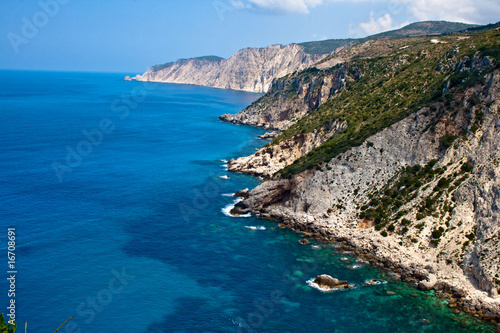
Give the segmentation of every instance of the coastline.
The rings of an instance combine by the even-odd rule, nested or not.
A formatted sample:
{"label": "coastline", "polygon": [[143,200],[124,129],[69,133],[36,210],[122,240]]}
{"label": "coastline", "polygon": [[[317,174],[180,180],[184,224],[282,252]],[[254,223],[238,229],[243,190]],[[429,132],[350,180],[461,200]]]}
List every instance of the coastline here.
{"label": "coastline", "polygon": [[[424,116],[428,110],[424,108],[413,117],[404,119],[370,138],[374,146],[366,145],[354,148],[334,159],[325,168],[305,171],[289,179],[275,179],[271,175],[276,166],[275,161],[280,154],[268,154],[271,158],[261,158],[255,163],[252,158],[271,148],[265,147],[254,155],[229,162],[229,171],[264,176],[267,181],[248,193],[248,197],[236,205],[232,215],[251,213],[261,218],[275,220],[282,227],[301,232],[304,238],[315,238],[322,242],[341,242],[345,247],[373,261],[376,266],[384,267],[400,275],[402,280],[414,283],[423,290],[433,289],[449,302],[451,308],[463,310],[488,323],[500,324],[500,299],[487,289],[480,288],[474,276],[468,273],[451,251],[463,246],[457,241],[473,228],[473,217],[470,205],[470,188],[480,180],[485,186],[492,186],[482,178],[488,174],[480,168],[470,177],[472,184],[466,182],[457,190],[458,200],[453,202],[456,206],[454,213],[448,215],[450,231],[441,240],[439,247],[429,245],[429,237],[439,220],[431,215],[426,219],[427,225],[424,229],[415,228],[413,238],[397,233],[383,235],[375,230],[371,221],[356,218],[357,207],[364,204],[370,192],[381,189],[395,177],[401,169],[414,164],[426,165],[433,158],[441,158],[435,167],[447,168],[443,173],[443,177],[451,177],[457,170],[461,170],[465,158],[475,160],[477,164],[484,165],[484,154],[476,154],[484,149],[491,150],[479,135],[439,156],[439,136],[426,130],[430,120]],[[494,126],[495,114],[486,114],[484,135],[493,135],[486,142],[493,144],[497,141]],[[428,190],[423,190],[414,200],[423,200],[434,189],[438,181],[438,177],[422,184]],[[406,208],[414,210],[406,213],[416,223],[423,223],[410,215],[417,213],[417,204],[408,201]],[[448,244],[453,245],[448,256],[439,257]],[[360,184],[359,195],[352,194],[353,184]],[[410,140],[416,133],[421,137],[419,141]],[[359,158],[349,160],[351,154]],[[383,149],[385,158],[380,158]],[[450,200],[453,193],[448,193]]]}
{"label": "coastline", "polygon": [[[486,106],[476,111],[481,117],[481,127],[474,130],[464,107],[450,116],[445,113],[432,113],[433,108],[426,107],[370,136],[365,143],[352,147],[329,161],[287,177],[274,176],[276,171],[294,163],[296,158],[307,154],[308,150],[300,151],[301,147],[313,147],[319,136],[295,142],[293,138],[272,146],[266,146],[253,155],[229,161],[229,170],[267,177],[266,181],[249,193],[249,197],[237,204],[232,214],[245,214],[249,212],[262,218],[275,220],[282,226],[302,233],[303,237],[329,242],[341,242],[347,248],[400,275],[402,280],[414,283],[421,290],[433,290],[449,302],[451,308],[464,311],[489,323],[495,324],[500,332],[500,303],[498,283],[498,245],[499,241],[497,206],[500,183],[500,153],[497,148],[500,137],[497,130],[499,105],[497,97],[500,90],[500,73],[495,70],[484,78],[488,84],[472,88],[459,98],[465,103],[470,96],[479,96]],[[384,224],[376,225],[374,215],[360,215],[373,206],[380,210],[391,207],[393,203],[398,205]],[[442,139],[453,135],[458,140],[445,147]]]}
{"label": "coastline", "polygon": [[452,278],[444,278],[436,272],[425,257],[413,254],[398,252],[404,248],[390,247],[393,243],[375,236],[367,230],[356,231],[346,228],[333,228],[315,220],[311,221],[300,221],[291,216],[287,218],[265,213],[257,213],[256,216],[261,219],[275,221],[283,229],[288,229],[300,233],[303,239],[313,239],[319,243],[330,244],[334,243],[341,244],[339,251],[350,251],[362,259],[368,261],[372,266],[379,267],[393,273],[401,280],[410,283],[414,283],[416,288],[423,291],[434,290],[437,296],[447,301],[450,308],[454,309],[455,313],[465,312],[487,323],[498,325],[496,331],[500,332],[500,315],[498,302],[486,302],[487,294],[480,291],[472,292],[468,289],[464,277],[452,273]]}

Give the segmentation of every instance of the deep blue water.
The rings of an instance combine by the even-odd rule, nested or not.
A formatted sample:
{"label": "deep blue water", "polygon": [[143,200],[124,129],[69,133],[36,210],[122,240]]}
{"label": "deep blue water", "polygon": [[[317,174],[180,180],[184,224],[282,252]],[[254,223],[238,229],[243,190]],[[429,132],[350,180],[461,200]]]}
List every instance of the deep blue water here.
{"label": "deep blue water", "polygon": [[[447,332],[467,332],[475,328],[491,329],[465,314],[453,314],[444,301],[391,278],[387,273],[364,264],[359,269],[351,269],[357,258],[336,252],[334,245],[302,246],[295,232],[278,229],[274,222],[224,216],[221,209],[234,202],[227,194],[258,185],[258,180],[250,176],[230,173],[230,179],[219,178],[227,174],[221,160],[249,154],[267,142],[256,138],[263,130],[218,122],[218,115],[237,112],[259,97],[255,94],[218,90],[194,86],[125,82],[120,74],[26,72],[1,71],[0,76],[0,250],[2,254],[0,291],[3,313],[7,305],[7,227],[16,227],[16,315],[19,322],[28,322],[28,333],[52,332],[68,318],[76,315],[60,332]],[[323,273],[348,280],[358,286],[353,290],[324,293],[308,286],[306,280]],[[388,282],[377,286],[366,286],[362,282],[374,278]],[[244,226],[263,226],[266,230],[251,230]]]}

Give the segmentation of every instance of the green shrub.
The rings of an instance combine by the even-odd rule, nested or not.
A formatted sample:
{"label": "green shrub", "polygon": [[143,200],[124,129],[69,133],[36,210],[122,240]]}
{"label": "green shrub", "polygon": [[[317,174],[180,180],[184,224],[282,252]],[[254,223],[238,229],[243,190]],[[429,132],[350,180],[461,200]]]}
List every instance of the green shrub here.
{"label": "green shrub", "polygon": [[461,168],[461,172],[464,173],[468,173],[472,171],[474,167],[475,166],[471,163],[473,162],[468,161],[464,163]]}
{"label": "green shrub", "polygon": [[448,134],[445,134],[441,139],[441,143],[444,148],[449,148],[457,138],[457,136]]}
{"label": "green shrub", "polygon": [[469,104],[473,106],[478,105],[480,104],[480,100],[478,96],[476,94],[472,94],[469,98],[468,100]]}
{"label": "green shrub", "polygon": [[17,324],[15,322],[13,325],[8,322],[5,321],[6,318],[5,318],[3,313],[1,313],[0,316],[0,333],[12,333],[16,332],[17,328]]}
{"label": "green shrub", "polygon": [[416,215],[416,219],[419,220],[420,220],[426,217],[428,215],[426,215],[422,213],[417,213]]}
{"label": "green shrub", "polygon": [[435,239],[439,239],[442,235],[444,231],[444,228],[442,227],[439,228],[432,231],[432,237]]}
{"label": "green shrub", "polygon": [[401,224],[405,226],[407,226],[411,224],[411,221],[405,218],[404,217],[401,221]]}

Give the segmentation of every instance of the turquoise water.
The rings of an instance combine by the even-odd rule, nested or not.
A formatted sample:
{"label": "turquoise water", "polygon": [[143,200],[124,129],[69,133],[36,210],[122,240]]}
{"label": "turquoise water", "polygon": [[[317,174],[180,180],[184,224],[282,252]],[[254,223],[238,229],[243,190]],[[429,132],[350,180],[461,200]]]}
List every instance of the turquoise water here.
{"label": "turquoise water", "polygon": [[[237,112],[260,96],[255,94],[179,85],[124,82],[121,74],[24,72],[2,71],[0,75],[0,145],[0,208],[1,252],[7,252],[6,228],[15,226],[17,237],[16,315],[19,322],[28,322],[28,332],[52,332],[69,317],[75,316],[60,332],[423,332],[449,331],[453,332],[488,331],[493,329],[462,313],[456,314],[431,293],[423,293],[377,269],[362,263],[354,270],[356,257],[338,253],[334,245],[305,246],[298,244],[299,234],[279,229],[275,223],[254,218],[235,218],[224,215],[222,209],[235,201],[228,194],[258,185],[258,178],[239,174],[229,174],[229,179],[219,178],[227,174],[223,160],[249,154],[267,142],[256,138],[263,130],[218,122],[218,115]],[[306,281],[323,272],[357,285],[353,290],[324,293],[308,286]],[[1,278],[0,291],[3,309],[7,306],[7,282]],[[375,278],[388,283],[374,286],[364,285],[365,280]],[[261,230],[252,230],[244,226],[262,226]]]}

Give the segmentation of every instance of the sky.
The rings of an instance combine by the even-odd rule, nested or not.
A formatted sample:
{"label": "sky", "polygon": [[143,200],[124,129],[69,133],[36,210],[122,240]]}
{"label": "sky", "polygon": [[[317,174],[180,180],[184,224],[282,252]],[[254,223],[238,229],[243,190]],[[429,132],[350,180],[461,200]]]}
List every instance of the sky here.
{"label": "sky", "polygon": [[0,69],[45,70],[106,72],[117,72],[131,74],[144,73],[150,66],[180,59],[206,55],[215,55],[227,58],[240,49],[248,47],[263,47],[274,44],[284,44],[326,39],[361,37],[388,30],[396,29],[413,22],[429,20],[442,20],[481,24],[493,23],[500,20],[500,0],[494,0],[152,0],[0,0]]}

